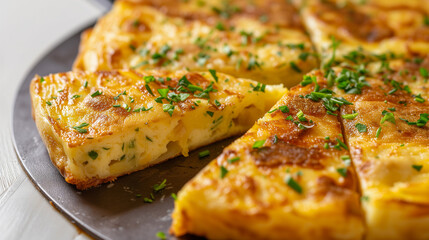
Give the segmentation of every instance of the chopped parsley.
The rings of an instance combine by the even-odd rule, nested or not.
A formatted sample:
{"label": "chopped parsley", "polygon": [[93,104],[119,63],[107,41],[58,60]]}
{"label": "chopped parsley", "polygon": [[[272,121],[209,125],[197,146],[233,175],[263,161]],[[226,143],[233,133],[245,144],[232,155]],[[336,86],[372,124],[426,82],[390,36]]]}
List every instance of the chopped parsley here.
{"label": "chopped parsley", "polygon": [[260,64],[257,61],[254,57],[251,57],[249,61],[247,66],[247,70],[252,70],[256,68],[257,66],[257,68],[261,68]]}
{"label": "chopped parsley", "polygon": [[419,172],[420,172],[423,167],[423,165],[412,165],[412,168]]}
{"label": "chopped parsley", "polygon": [[226,175],[228,172],[228,171],[224,166],[220,166],[220,178],[223,179]]}
{"label": "chopped parsley", "polygon": [[166,186],[166,181],[168,180],[164,179],[160,184],[155,184],[153,185],[153,189],[156,193],[157,192],[165,188]]}
{"label": "chopped parsley", "polygon": [[46,82],[45,81],[44,77],[41,77],[40,79],[40,83]]}
{"label": "chopped parsley", "polygon": [[50,106],[53,104],[49,101],[46,101],[46,103],[49,107]]}
{"label": "chopped parsley", "polygon": [[214,100],[215,105],[219,107],[221,104],[218,100]]}
{"label": "chopped parsley", "polygon": [[415,125],[419,127],[421,127],[425,126],[429,119],[429,114],[427,113],[422,113],[421,115],[420,113],[420,118],[415,122],[411,122],[405,119],[401,118],[400,119],[404,121],[409,125]]}
{"label": "chopped parsley", "polygon": [[385,110],[383,110],[382,114],[383,116],[380,122],[380,124],[382,124],[386,121],[390,122],[394,124],[396,124],[395,117],[394,119],[394,114]]}
{"label": "chopped parsley", "polygon": [[266,141],[267,140],[258,140],[257,142],[256,140],[252,146],[253,149],[258,149],[262,148]]}
{"label": "chopped parsley", "polygon": [[175,102],[185,101],[190,95],[191,94],[185,93],[180,93],[178,94],[174,92],[170,92],[169,94],[168,92],[168,96],[167,94],[169,100]]}
{"label": "chopped parsley", "polygon": [[343,120],[344,119],[351,120],[355,119],[358,115],[357,111],[356,113],[350,114],[346,114],[342,115]]}
{"label": "chopped parsley", "polygon": [[218,76],[216,74],[216,70],[212,69],[210,69],[208,70],[216,82],[218,82]]}
{"label": "chopped parsley", "polygon": [[210,56],[204,53],[200,52],[198,55],[198,58],[195,59],[198,65],[200,66],[204,66],[210,57]]}
{"label": "chopped parsley", "polygon": [[417,94],[419,95],[416,95],[414,99],[416,102],[423,103],[425,102],[425,99],[420,95],[422,94]]}
{"label": "chopped parsley", "polygon": [[376,138],[378,138],[381,132],[381,129],[383,128],[379,127],[376,132],[376,136],[375,134]]}
{"label": "chopped parsley", "polygon": [[347,177],[347,168],[338,168],[337,171],[341,176],[346,177]]}
{"label": "chopped parsley", "polygon": [[231,164],[240,160],[240,157],[233,157],[235,158],[228,159],[227,162]]}
{"label": "chopped parsley", "polygon": [[345,93],[350,94],[361,94],[362,90],[365,86],[369,87],[370,85],[365,79],[365,75],[360,72],[355,72],[347,69],[343,69],[341,73],[336,77],[335,81],[336,83],[338,88],[344,90]]}
{"label": "chopped parsley", "polygon": [[221,31],[225,31],[226,29],[222,22],[217,22],[216,26],[214,27],[218,30]]}
{"label": "chopped parsley", "polygon": [[153,96],[155,96],[150,87],[148,84],[145,84],[145,87],[146,89],[149,93],[150,94]]}
{"label": "chopped parsley", "polygon": [[351,160],[349,155],[344,155],[340,157],[343,161],[346,167],[349,167],[351,164]]}
{"label": "chopped parsley", "polygon": [[88,130],[83,128],[89,126],[89,124],[87,123],[81,123],[80,125],[72,127],[74,129],[80,133],[87,133]]}
{"label": "chopped parsley", "polygon": [[163,111],[166,112],[171,116],[173,115],[174,110],[175,106],[171,104],[163,104]]}
{"label": "chopped parsley", "polygon": [[118,100],[121,95],[127,95],[126,91],[124,89],[124,91],[120,93],[116,96],[115,95],[114,100]]}
{"label": "chopped parsley", "polygon": [[[134,109],[133,112],[137,112],[148,111],[154,107],[144,108],[146,107],[142,107],[140,108]],[[115,105],[114,106],[115,108]]]}
{"label": "chopped parsley", "polygon": [[311,76],[305,75],[304,74],[303,79],[301,82],[301,86],[303,86],[303,87],[313,83],[313,82],[317,84],[317,80],[315,76]]}
{"label": "chopped parsley", "polygon": [[344,150],[348,150],[348,149],[347,145],[338,138],[336,138],[337,143],[338,144],[333,147],[337,149],[337,150],[341,150],[341,148],[346,149]]}
{"label": "chopped parsley", "polygon": [[97,152],[92,150],[93,151],[88,152],[88,156],[92,159],[94,160],[98,157],[98,153]]}
{"label": "chopped parsley", "polygon": [[289,106],[284,105],[283,106],[279,106],[279,108],[278,108],[281,112],[286,113],[288,113],[290,111],[288,107]]}
{"label": "chopped parsley", "polygon": [[177,196],[176,193],[172,193],[171,196],[175,201],[177,200]]}
{"label": "chopped parsley", "polygon": [[207,111],[205,112],[211,117],[213,117],[214,113],[215,112]]}
{"label": "chopped parsley", "polygon": [[425,26],[429,26],[429,16],[427,15],[426,14],[423,18],[423,23]]}
{"label": "chopped parsley", "polygon": [[81,95],[74,95],[70,98],[72,99],[76,99],[81,97]]}
{"label": "chopped parsley", "polygon": [[304,43],[301,43],[297,44],[286,44],[286,46],[290,49],[299,49],[303,50],[305,47]]}
{"label": "chopped parsley", "polygon": [[166,234],[163,232],[161,231],[156,233],[156,237],[162,240],[166,240],[167,238],[166,239]]}
{"label": "chopped parsley", "polygon": [[269,110],[268,113],[272,113],[278,110],[278,108],[276,108]]}
{"label": "chopped parsley", "polygon": [[355,126],[357,130],[361,133],[367,132],[367,126],[363,124],[359,123],[358,122]]}
{"label": "chopped parsley", "polygon": [[101,93],[98,89],[97,91],[91,94],[91,97],[95,97],[99,95],[102,95],[102,91]]}
{"label": "chopped parsley", "polygon": [[288,175],[285,180],[285,183],[290,187],[296,192],[300,194],[302,193],[302,188],[297,181],[294,180],[292,176]]}
{"label": "chopped parsley", "polygon": [[310,55],[311,54],[307,52],[303,52],[299,54],[299,59],[303,61],[306,61],[307,59]]}
{"label": "chopped parsley", "polygon": [[199,152],[199,158],[203,158],[209,156],[210,155],[210,151],[209,150],[206,150]]}
{"label": "chopped parsley", "polygon": [[262,84],[258,82],[256,86],[255,86],[251,83],[250,82],[250,87],[251,87],[253,91],[258,92],[256,91],[265,92],[266,86],[266,84]]}
{"label": "chopped parsley", "polygon": [[429,73],[427,69],[422,67],[420,67],[419,70],[421,76],[425,78],[429,78]]}
{"label": "chopped parsley", "polygon": [[298,73],[300,73],[303,71],[296,65],[297,64],[293,61],[290,62],[290,67]]}

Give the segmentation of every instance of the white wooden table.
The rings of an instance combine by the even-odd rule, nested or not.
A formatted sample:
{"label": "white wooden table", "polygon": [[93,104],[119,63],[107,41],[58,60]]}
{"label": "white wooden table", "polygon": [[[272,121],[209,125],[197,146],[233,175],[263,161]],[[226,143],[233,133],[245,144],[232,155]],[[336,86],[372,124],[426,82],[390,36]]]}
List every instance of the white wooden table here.
{"label": "white wooden table", "polygon": [[52,207],[49,203],[36,189],[20,167],[12,144],[11,127],[13,103],[17,90],[23,78],[35,63],[48,51],[71,34],[94,20],[102,14],[103,9],[91,0],[19,0],[12,1],[0,0],[0,87],[1,91],[0,98],[0,228],[0,239],[88,239],[86,235],[82,234],[78,229]]}

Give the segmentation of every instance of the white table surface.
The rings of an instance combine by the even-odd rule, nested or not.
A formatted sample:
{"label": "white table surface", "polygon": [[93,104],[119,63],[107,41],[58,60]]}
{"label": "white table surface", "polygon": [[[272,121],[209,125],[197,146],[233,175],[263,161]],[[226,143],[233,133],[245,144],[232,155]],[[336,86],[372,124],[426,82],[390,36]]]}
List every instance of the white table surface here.
{"label": "white table surface", "polygon": [[12,144],[11,127],[12,108],[15,95],[21,82],[29,70],[44,54],[71,34],[94,20],[102,14],[103,9],[92,0],[0,0],[0,88],[2,92],[0,96],[0,210],[0,239],[77,239],[89,239],[86,235],[82,234],[78,229],[52,207],[49,203],[36,189],[20,167]]}

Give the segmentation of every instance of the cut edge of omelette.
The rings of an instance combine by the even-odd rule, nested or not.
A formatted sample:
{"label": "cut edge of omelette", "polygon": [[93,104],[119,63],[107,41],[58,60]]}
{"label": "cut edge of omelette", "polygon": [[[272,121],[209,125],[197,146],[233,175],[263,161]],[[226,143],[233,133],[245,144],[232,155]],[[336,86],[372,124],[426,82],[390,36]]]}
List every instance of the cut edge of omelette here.
{"label": "cut edge of omelette", "polygon": [[33,106],[33,114],[36,124],[53,162],[68,182],[76,185],[78,189],[85,189],[115,179],[119,176],[133,172],[182,154],[186,156],[190,150],[245,131],[287,91],[280,85],[266,86],[250,80],[234,78],[214,71],[199,73],[180,71],[172,73],[156,71],[144,72],[137,72],[129,70],[116,70],[118,71],[89,73],[77,72],[61,73],[33,79],[30,89]]}

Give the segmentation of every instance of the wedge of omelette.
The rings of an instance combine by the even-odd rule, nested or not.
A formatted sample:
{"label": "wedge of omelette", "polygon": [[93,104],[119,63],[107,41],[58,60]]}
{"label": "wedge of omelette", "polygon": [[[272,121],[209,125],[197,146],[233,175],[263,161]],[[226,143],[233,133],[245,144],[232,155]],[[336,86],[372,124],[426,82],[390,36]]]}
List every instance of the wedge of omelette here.
{"label": "wedge of omelette", "polygon": [[[333,104],[338,109],[329,113],[321,101],[317,102],[305,97],[316,89],[325,89],[327,84],[322,75],[319,82],[315,77],[307,77],[301,85],[293,88],[263,117],[243,136],[224,149],[223,153],[186,184],[178,194],[175,203],[171,232],[177,236],[192,234],[213,239],[362,239],[364,231],[364,222],[359,200],[358,184],[347,146],[344,141],[340,123],[337,117],[339,104]],[[334,97],[330,100],[345,103],[343,99]]]}
{"label": "wedge of omelette", "polygon": [[319,65],[310,41],[303,28],[297,11],[293,5],[283,0],[258,0],[254,1],[242,0],[225,1],[211,0],[190,0],[186,1],[166,0],[157,1],[153,0],[128,1],[120,0],[115,2],[112,10],[98,21],[95,27],[83,34],[79,54],[74,64],[74,70],[85,70],[89,71],[119,69],[153,70],[151,69],[174,70],[188,69],[194,71],[204,71],[212,69],[238,77],[245,77],[269,84],[283,83],[287,86],[293,86],[301,80],[303,74]]}
{"label": "wedge of omelette", "polygon": [[321,54],[323,65],[330,65],[348,63],[355,63],[357,59],[364,59],[368,61],[383,61],[387,59],[396,58],[404,56],[408,57],[418,55],[423,56],[429,54],[429,0],[423,0],[339,0],[303,0],[298,2],[302,8],[302,18],[319,53]]}
{"label": "wedge of omelette", "polygon": [[[344,69],[335,76],[341,89],[336,92],[353,104],[341,106],[341,118],[345,136],[360,182],[362,194],[362,205],[365,212],[367,229],[366,239],[429,239],[429,213],[429,125],[427,125],[429,114],[429,106],[427,97],[427,79],[415,71],[417,64],[421,70],[422,64],[411,63],[403,65],[396,70],[391,69],[389,74],[370,76],[364,76],[368,73]],[[358,90],[358,81],[362,87]],[[408,72],[401,74],[406,68]]]}
{"label": "wedge of omelette", "polygon": [[30,90],[33,107],[33,115],[42,138],[47,148],[52,161],[69,183],[75,184],[78,189],[85,189],[114,179],[119,176],[133,172],[182,154],[186,156],[190,150],[245,131],[251,127],[256,119],[263,115],[287,90],[280,85],[267,86],[250,80],[236,78],[219,73],[214,70],[199,73],[195,72],[179,71],[172,73],[161,71],[136,72],[131,70],[117,70],[105,72],[73,72],[54,74],[43,77],[35,77],[32,81]]}

